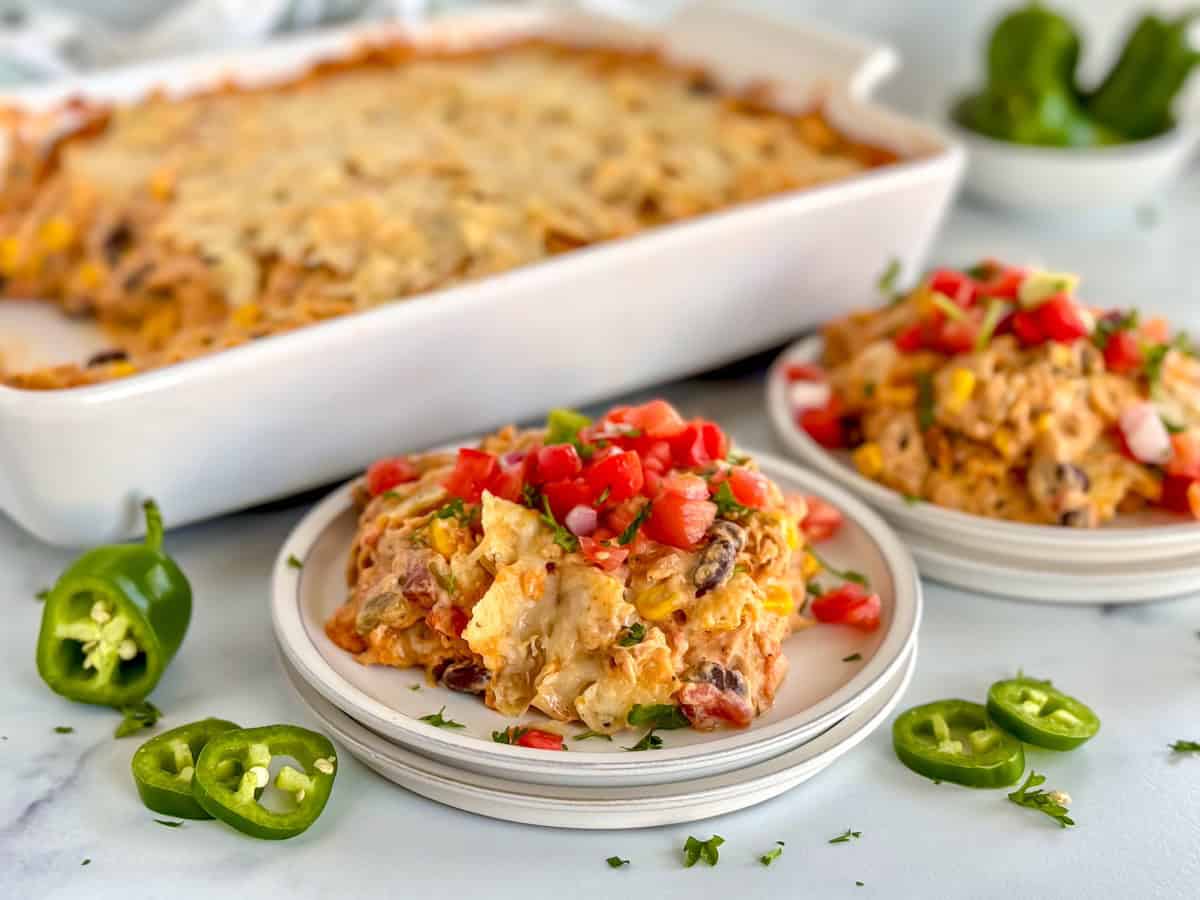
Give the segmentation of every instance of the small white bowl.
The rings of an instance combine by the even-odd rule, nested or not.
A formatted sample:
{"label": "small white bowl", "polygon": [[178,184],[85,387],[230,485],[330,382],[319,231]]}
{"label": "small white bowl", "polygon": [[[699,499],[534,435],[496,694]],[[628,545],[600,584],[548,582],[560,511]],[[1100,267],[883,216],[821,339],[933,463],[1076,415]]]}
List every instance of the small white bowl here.
{"label": "small white bowl", "polygon": [[950,122],[948,128],[967,149],[968,159],[966,186],[973,195],[1010,210],[1037,213],[1067,213],[1132,207],[1147,200],[1172,181],[1184,168],[1200,140],[1200,127],[1186,122],[1159,136],[1141,141],[1096,148],[1066,148],[1023,145],[987,137]]}

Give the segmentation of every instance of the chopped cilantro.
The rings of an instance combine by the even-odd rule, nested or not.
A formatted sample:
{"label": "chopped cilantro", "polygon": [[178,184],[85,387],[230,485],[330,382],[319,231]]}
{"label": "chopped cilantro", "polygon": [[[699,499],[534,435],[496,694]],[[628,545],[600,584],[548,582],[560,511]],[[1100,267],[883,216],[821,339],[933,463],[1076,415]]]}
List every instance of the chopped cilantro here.
{"label": "chopped cilantro", "polygon": [[704,842],[692,836],[688,836],[683,849],[685,867],[693,867],[700,859],[710,866],[716,866],[719,860],[719,847],[724,843],[724,839],[718,835],[714,835]]}
{"label": "chopped cilantro", "polygon": [[922,372],[917,374],[916,379],[918,391],[917,408],[919,425],[923,431],[933,426],[935,422],[935,391],[932,377],[929,372]]}
{"label": "chopped cilantro", "polygon": [[642,524],[650,514],[651,503],[646,502],[641,508],[634,519],[630,524],[621,534],[618,539],[618,543],[623,546],[630,544],[635,538]]}
{"label": "chopped cilantro", "polygon": [[612,735],[594,731],[590,729],[573,736],[572,740],[579,741],[595,738],[599,738],[612,742]]}
{"label": "chopped cilantro", "polygon": [[922,498],[919,496],[911,494],[904,494],[903,499],[906,504],[911,506],[916,505],[922,502]]}
{"label": "chopped cilantro", "polygon": [[54,727],[54,732],[58,734],[70,734],[74,732],[74,728],[70,726],[60,726],[62,725]]}
{"label": "chopped cilantro", "polygon": [[419,717],[419,720],[427,723],[435,727],[454,728],[464,728],[464,725],[455,721],[443,718],[445,705],[436,713]]}
{"label": "chopped cilantro", "polygon": [[863,658],[861,653],[857,652],[842,658],[842,662],[848,662],[859,661]]}
{"label": "chopped cilantro", "polygon": [[866,398],[871,398],[875,395],[877,388],[875,382],[866,382],[863,387],[863,393]]}
{"label": "chopped cilantro", "polygon": [[806,594],[813,597],[818,597],[822,595],[826,592],[822,584],[816,581],[809,581],[806,585]]}
{"label": "chopped cilantro", "polygon": [[1007,795],[1009,800],[1015,804],[1041,812],[1058,822],[1064,829],[1076,824],[1067,814],[1069,799],[1062,791],[1029,790],[1046,782],[1045,776],[1032,771],[1025,783],[1015,791]]}
{"label": "chopped cilantro", "polygon": [[717,515],[723,518],[740,518],[751,512],[750,508],[737,501],[728,480],[719,485],[712,499],[716,503],[718,510]]}
{"label": "chopped cilantro", "polygon": [[781,841],[775,841],[777,846],[773,848],[759,857],[760,863],[765,866],[769,866],[778,858],[782,855],[785,844]]}
{"label": "chopped cilantro", "polygon": [[654,729],[650,729],[634,746],[623,748],[629,751],[636,752],[641,751],[661,749],[663,745],[662,739],[654,733]]}
{"label": "chopped cilantro", "polygon": [[1110,338],[1118,332],[1135,330],[1139,324],[1139,312],[1135,309],[1122,314],[1102,317],[1098,320],[1091,336],[1093,344],[1099,349],[1105,349]]}
{"label": "chopped cilantro", "polygon": [[114,738],[120,738],[134,734],[146,728],[155,725],[162,714],[148,699],[135,704],[123,706],[119,709],[123,716],[122,720],[114,731]]}
{"label": "chopped cilantro", "polygon": [[856,886],[861,887],[865,886],[864,882],[860,880],[856,880],[855,883]]}
{"label": "chopped cilantro", "polygon": [[1165,359],[1171,348],[1169,344],[1158,344],[1145,349],[1143,357],[1143,373],[1151,386],[1157,385],[1161,378],[1162,370]]}
{"label": "chopped cilantro", "polygon": [[547,420],[547,431],[545,441],[546,446],[558,444],[570,444],[574,446],[582,459],[588,459],[594,451],[582,442],[579,436],[581,430],[591,424],[591,420],[577,411],[559,408],[550,411]]}
{"label": "chopped cilantro", "polygon": [[615,869],[630,865],[630,859],[623,859],[617,856],[611,856],[606,859],[606,861],[609,867]]}
{"label": "chopped cilantro", "polygon": [[817,561],[823,569],[831,574],[844,580],[856,583],[864,587],[870,587],[869,579],[859,571],[849,569],[845,570],[840,570],[833,566],[826,560],[810,545],[807,550]]}
{"label": "chopped cilantro", "polygon": [[647,725],[654,729],[670,730],[689,727],[691,723],[678,706],[671,704],[654,704],[648,705],[634,704],[627,714],[627,721],[630,726],[636,727]]}
{"label": "chopped cilantro", "polygon": [[92,861],[90,858],[86,858],[81,861],[80,865],[85,866],[89,865]]}
{"label": "chopped cilantro", "polygon": [[829,844],[837,844],[850,842],[853,839],[861,838],[862,832],[847,829],[845,832],[833,838],[828,841]]}
{"label": "chopped cilantro", "polygon": [[554,533],[554,542],[566,552],[570,553],[579,549],[578,539],[567,529],[557,521],[551,508],[548,498],[543,495],[542,500],[543,512],[540,517],[542,522],[552,529]]}
{"label": "chopped cilantro", "polygon": [[746,454],[731,448],[725,460],[731,465],[743,465],[751,461],[751,457]]}
{"label": "chopped cilantro", "polygon": [[901,274],[902,269],[902,265],[898,257],[892,257],[877,279],[877,286],[880,293],[885,295],[890,295],[894,292],[896,283]]}
{"label": "chopped cilantro", "polygon": [[441,572],[439,568],[431,565],[429,571],[437,582],[448,594],[453,595],[457,594],[458,588],[456,578],[452,570],[448,568],[446,572]]}
{"label": "chopped cilantro", "polygon": [[1176,753],[1196,753],[1200,752],[1200,741],[1178,740],[1170,745],[1170,749]]}
{"label": "chopped cilantro", "polygon": [[618,646],[625,647],[631,647],[640,643],[644,640],[646,632],[645,626],[641,622],[636,622],[621,631],[617,641]]}
{"label": "chopped cilantro", "polygon": [[409,686],[409,691],[417,691],[421,690],[421,686],[418,682],[413,684]]}
{"label": "chopped cilantro", "polygon": [[170,828],[177,828],[182,827],[184,823],[182,821],[176,820],[160,819],[156,818],[152,820],[158,824]]}
{"label": "chopped cilantro", "polygon": [[525,734],[530,730],[525,727],[511,726],[501,731],[492,731],[492,740],[497,743],[515,745],[520,739]]}
{"label": "chopped cilantro", "polygon": [[435,512],[435,518],[444,519],[455,518],[465,522],[469,519],[470,515],[465,507],[464,502],[461,498],[455,497]]}
{"label": "chopped cilantro", "polygon": [[606,486],[596,500],[593,505],[597,507],[602,506],[608,499],[611,493],[611,486]]}
{"label": "chopped cilantro", "polygon": [[973,347],[975,353],[984,350],[989,344],[999,323],[1008,307],[1006,302],[998,298],[992,298],[986,308],[984,318],[982,322]]}
{"label": "chopped cilantro", "polygon": [[303,568],[303,562],[293,554],[289,554],[287,561],[287,565],[290,567],[298,570]]}

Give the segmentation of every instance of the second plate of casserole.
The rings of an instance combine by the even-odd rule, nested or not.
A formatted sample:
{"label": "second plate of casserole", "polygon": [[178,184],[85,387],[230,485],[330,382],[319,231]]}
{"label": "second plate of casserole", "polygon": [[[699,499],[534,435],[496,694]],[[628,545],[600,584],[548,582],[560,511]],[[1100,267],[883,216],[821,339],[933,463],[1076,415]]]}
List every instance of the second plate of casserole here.
{"label": "second plate of casserole", "polygon": [[[306,516],[281,549],[273,582],[272,619],[281,651],[300,676],[328,701],[391,741],[464,768],[517,780],[563,785],[660,783],[738,768],[780,754],[820,734],[873,696],[902,664],[915,639],[922,601],[911,557],[881,519],[845,491],[782,460],[755,454],[760,472],[786,493],[809,497],[804,529],[839,510],[843,521],[835,535],[797,550],[797,566],[806,570],[800,589],[796,606],[797,628],[781,641],[784,675],[772,695],[746,727],[697,730],[679,722],[640,718],[632,709],[675,709],[675,695],[654,684],[657,670],[644,668],[623,694],[610,675],[667,635],[679,659],[707,641],[725,665],[745,672],[754,698],[756,680],[750,647],[728,653],[748,623],[770,615],[754,604],[737,606],[739,620],[722,624],[713,609],[734,587],[698,588],[676,612],[657,608],[658,596],[630,573],[617,641],[596,651],[587,635],[611,600],[600,565],[582,566],[579,555],[554,553],[559,562],[545,566],[555,594],[541,583],[540,565],[521,582],[516,602],[529,604],[499,636],[500,647],[522,659],[537,656],[539,668],[526,677],[537,685],[536,704],[552,712],[555,680],[582,679],[571,694],[584,721],[570,721],[571,712],[551,717],[528,707],[533,689],[516,705],[498,695],[512,686],[509,663],[497,663],[479,629],[498,614],[497,597],[515,563],[497,565],[488,590],[473,606],[471,624],[455,628],[492,669],[487,698],[447,689],[446,664],[429,668],[442,679],[435,683],[423,669],[361,664],[380,657],[381,647],[348,641],[339,631],[346,609],[356,623],[375,615],[375,601],[347,603],[346,566],[355,545],[354,568],[359,569],[363,543],[423,539],[400,526],[393,535],[381,537],[376,522],[395,525],[395,513],[378,514],[382,500],[359,519],[364,481],[338,488]],[[693,724],[705,725],[696,706],[722,717],[729,712],[703,698],[714,680],[702,664],[662,674]],[[829,623],[831,607],[867,590],[879,597],[871,630]],[[587,736],[595,722],[587,706],[608,690],[617,693],[618,721],[606,736]],[[674,565],[681,554],[655,553],[665,535],[656,509],[650,513],[647,544],[639,552],[660,568]],[[505,502],[487,494],[482,505],[483,548],[508,526],[495,516]],[[505,514],[550,538],[558,529],[526,508],[511,502]],[[552,735],[568,754],[512,745],[529,732]],[[450,500],[426,521],[439,530],[464,507]],[[745,697],[743,675],[726,671],[717,686]],[[582,621],[566,584],[586,575]],[[683,635],[680,623],[690,615],[697,621],[710,614],[718,618]],[[757,542],[752,512],[742,509],[740,522]],[[686,558],[689,578],[706,556],[699,552]],[[671,495],[678,472],[671,472],[657,496]],[[572,656],[551,658],[567,634]],[[735,567],[732,577],[751,593],[757,591]],[[807,620],[816,602],[822,623]],[[425,626],[406,632],[414,642]],[[724,489],[714,489],[714,499],[723,502]],[[405,573],[410,595],[416,583]],[[630,704],[628,728],[620,728]],[[372,617],[363,631],[379,627]],[[604,544],[619,547],[615,535]]]}

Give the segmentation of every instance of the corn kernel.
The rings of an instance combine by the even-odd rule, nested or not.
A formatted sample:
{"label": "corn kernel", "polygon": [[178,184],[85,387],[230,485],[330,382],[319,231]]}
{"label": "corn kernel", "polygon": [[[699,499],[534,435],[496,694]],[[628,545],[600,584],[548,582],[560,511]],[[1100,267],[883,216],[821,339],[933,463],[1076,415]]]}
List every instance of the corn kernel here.
{"label": "corn kernel", "polygon": [[48,252],[53,253],[64,251],[72,245],[75,239],[76,231],[72,223],[62,216],[53,216],[42,223],[38,232],[38,241],[42,248]]}
{"label": "corn kernel", "polygon": [[20,239],[13,237],[0,239],[0,273],[6,276],[16,275],[20,265],[23,249],[23,245]]}
{"label": "corn kernel", "polygon": [[449,558],[454,552],[456,545],[454,527],[448,520],[434,518],[430,525],[430,538],[433,549],[444,557]]}
{"label": "corn kernel", "polygon": [[174,175],[169,169],[160,169],[151,175],[148,185],[150,192],[155,199],[165,202],[171,198],[174,190]]}
{"label": "corn kernel", "polygon": [[794,610],[794,601],[790,590],[780,584],[772,584],[767,588],[763,606],[768,611],[785,616],[791,615]]}
{"label": "corn kernel", "polygon": [[870,478],[875,478],[883,471],[884,460],[881,448],[873,442],[863,444],[853,452],[853,459],[856,466],[862,474]]}
{"label": "corn kernel", "polygon": [[992,438],[992,445],[1000,454],[1006,457],[1012,453],[1014,437],[1009,429],[1001,427],[997,429]]}
{"label": "corn kernel", "polygon": [[802,541],[799,526],[794,518],[788,516],[785,520],[785,538],[788,548],[792,550],[798,549],[801,545]]}
{"label": "corn kernel", "polygon": [[949,394],[944,401],[949,410],[956,413],[962,411],[974,392],[977,380],[976,375],[968,369],[958,368],[950,374],[950,389]]}
{"label": "corn kernel", "polygon": [[137,367],[127,361],[124,361],[113,364],[109,370],[109,374],[114,378],[120,378],[130,376],[137,373]]}
{"label": "corn kernel", "polygon": [[884,385],[879,390],[877,395],[881,404],[885,406],[901,408],[909,408],[915,406],[917,399],[917,389],[913,385],[890,386]]}
{"label": "corn kernel", "polygon": [[234,324],[241,328],[247,328],[251,327],[258,322],[261,316],[261,310],[258,304],[254,303],[245,303],[235,308],[232,313],[231,318]]}
{"label": "corn kernel", "polygon": [[802,562],[801,569],[803,577],[807,580],[817,575],[822,569],[822,565],[812,553],[805,553]]}
{"label": "corn kernel", "polygon": [[1040,415],[1035,421],[1035,430],[1040,433],[1045,433],[1051,430],[1056,422],[1053,413],[1048,412]]}
{"label": "corn kernel", "polygon": [[680,605],[680,593],[667,583],[661,582],[652,585],[642,592],[636,599],[635,604],[641,617],[653,621],[662,621],[669,617]]}
{"label": "corn kernel", "polygon": [[102,266],[94,262],[86,261],[76,269],[74,280],[76,289],[85,292],[94,290],[101,286],[105,278],[105,271]]}

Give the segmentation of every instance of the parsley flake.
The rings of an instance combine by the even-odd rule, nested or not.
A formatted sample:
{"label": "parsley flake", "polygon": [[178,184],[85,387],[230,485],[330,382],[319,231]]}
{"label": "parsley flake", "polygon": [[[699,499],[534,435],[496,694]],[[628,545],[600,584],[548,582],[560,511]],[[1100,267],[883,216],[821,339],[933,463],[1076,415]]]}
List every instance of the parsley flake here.
{"label": "parsley flake", "polygon": [[155,818],[154,822],[168,828],[177,828],[182,827],[184,823],[182,821],[176,820],[161,819]]}
{"label": "parsley flake", "polygon": [[636,622],[621,631],[617,641],[617,645],[623,647],[630,647],[635,646],[644,640],[646,633],[645,627],[641,622]]}
{"label": "parsley flake", "polygon": [[904,494],[903,499],[906,504],[912,506],[919,504],[923,501],[920,496],[911,494]]}
{"label": "parsley flake", "polygon": [[740,518],[750,513],[751,509],[737,501],[728,480],[719,485],[712,498],[718,507],[717,515],[722,518]]}
{"label": "parsley flake", "polygon": [[901,274],[902,269],[902,265],[898,257],[892,257],[877,279],[877,286],[880,293],[886,296],[891,295],[894,291],[896,283]]}
{"label": "parsley flake", "polygon": [[417,691],[421,690],[421,686],[418,682],[413,684],[409,686],[409,691]]}
{"label": "parsley flake", "polygon": [[773,848],[759,857],[760,863],[765,866],[769,866],[782,855],[785,844],[781,841],[775,841],[777,846]]}
{"label": "parsley flake", "polygon": [[465,728],[463,724],[443,717],[445,705],[436,713],[420,717],[419,720],[427,723],[435,727],[454,728]]}
{"label": "parsley flake", "polygon": [[857,839],[862,836],[862,832],[847,829],[845,832],[833,838],[828,841],[829,844],[838,844],[850,842],[853,839]]}
{"label": "parsley flake", "polygon": [[1172,751],[1176,753],[1196,753],[1200,752],[1200,741],[1178,740],[1169,745]]}
{"label": "parsley flake", "polygon": [[919,425],[922,431],[927,430],[935,424],[935,391],[932,377],[929,372],[922,372],[917,374],[916,379],[918,391],[917,408]]}
{"label": "parsley flake", "polygon": [[446,572],[441,572],[437,567],[430,565],[429,570],[439,585],[450,595],[456,595],[458,592],[458,585],[453,571],[448,568]]}
{"label": "parsley flake", "polygon": [[542,522],[552,529],[554,533],[554,543],[569,553],[578,550],[579,546],[578,539],[567,529],[556,520],[548,499],[543,495],[542,500],[543,512],[540,517]]}
{"label": "parsley flake", "polygon": [[515,726],[511,726],[501,731],[492,731],[492,740],[497,743],[515,745],[530,729],[526,727]]}
{"label": "parsley flake", "polygon": [[289,554],[287,561],[287,565],[292,568],[299,570],[303,568],[303,562],[293,554]]}
{"label": "parsley flake", "polygon": [[74,728],[70,726],[60,726],[62,725],[54,727],[54,732],[58,734],[70,734],[74,732]]}
{"label": "parsley flake", "polygon": [[454,518],[464,522],[470,521],[471,513],[465,509],[464,501],[461,498],[455,497],[436,511],[434,517],[438,519],[447,519]]}
{"label": "parsley flake", "polygon": [[857,652],[842,658],[842,662],[848,662],[859,661],[863,658],[861,653]]}
{"label": "parsley flake", "polygon": [[705,841],[701,841],[693,836],[688,836],[683,849],[685,867],[691,867],[701,860],[711,867],[717,865],[719,860],[719,847],[724,843],[724,839],[718,835],[714,835]]}
{"label": "parsley flake", "polygon": [[593,505],[596,507],[602,506],[608,499],[611,494],[611,486],[606,486],[597,498]]}
{"label": "parsley flake", "polygon": [[617,856],[611,856],[606,859],[606,861],[609,867],[615,869],[630,865],[630,860],[621,858]]}
{"label": "parsley flake", "polygon": [[1104,316],[1098,320],[1091,336],[1092,343],[1099,349],[1104,350],[1112,336],[1120,332],[1135,330],[1139,325],[1139,312],[1135,309],[1124,313],[1117,313]]}
{"label": "parsley flake", "polygon": [[845,570],[840,570],[832,565],[826,560],[811,546],[806,548],[808,553],[812,555],[823,569],[833,575],[843,580],[855,583],[868,588],[870,587],[869,579],[859,571],[849,569]]}
{"label": "parsley flake", "polygon": [[865,882],[856,879],[855,884],[856,886],[861,887],[865,886]]}
{"label": "parsley flake", "polygon": [[635,727],[647,725],[655,729],[669,730],[690,727],[690,720],[685,716],[680,708],[672,704],[654,704],[648,705],[634,704],[627,714],[627,721],[629,725]]}
{"label": "parsley flake", "polygon": [[595,738],[599,738],[612,742],[612,735],[594,731],[590,729],[573,736],[572,740],[579,741]]}
{"label": "parsley flake", "polygon": [[1144,353],[1143,372],[1148,383],[1152,386],[1156,385],[1161,378],[1162,370],[1165,359],[1171,348],[1168,344],[1160,344],[1147,348]]}
{"label": "parsley flake", "polygon": [[654,729],[650,729],[634,746],[624,748],[626,751],[635,752],[661,749],[663,745],[662,738],[655,734]]}
{"label": "parsley flake", "polygon": [[80,865],[82,866],[86,866],[91,864],[92,860],[90,858],[86,858],[81,861]]}
{"label": "parsley flake", "polygon": [[148,699],[135,704],[120,707],[123,718],[121,722],[114,731],[114,738],[122,738],[136,733],[146,728],[154,726],[162,714]]}
{"label": "parsley flake", "polygon": [[647,501],[641,508],[634,519],[630,524],[621,534],[618,539],[618,543],[623,546],[630,544],[636,537],[639,529],[650,513],[651,504]]}
{"label": "parsley flake", "polygon": [[1069,799],[1062,791],[1029,790],[1046,782],[1045,776],[1032,771],[1025,783],[1015,791],[1007,795],[1009,800],[1015,804],[1041,812],[1058,822],[1064,829],[1077,824],[1067,815]]}

